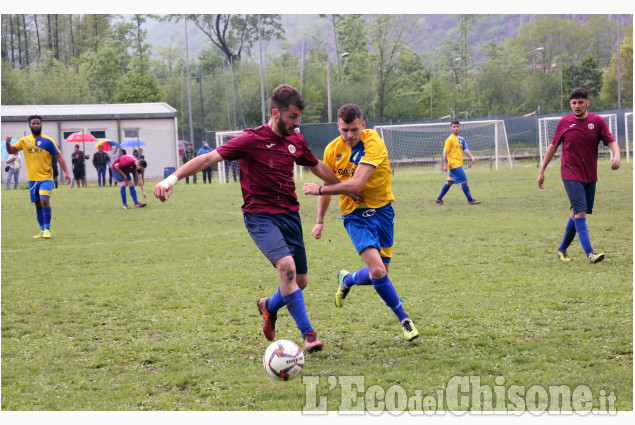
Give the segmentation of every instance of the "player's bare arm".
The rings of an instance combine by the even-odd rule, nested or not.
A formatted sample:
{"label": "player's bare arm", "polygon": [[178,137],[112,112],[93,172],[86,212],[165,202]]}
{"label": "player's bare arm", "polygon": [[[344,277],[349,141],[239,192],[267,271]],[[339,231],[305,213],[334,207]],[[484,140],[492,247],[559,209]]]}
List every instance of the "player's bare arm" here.
{"label": "player's bare arm", "polygon": [[618,143],[616,142],[612,142],[608,145],[611,150],[613,157],[611,160],[611,168],[612,170],[616,170],[620,168],[621,162],[621,154]]}
{"label": "player's bare arm", "polygon": [[544,184],[544,173],[547,167],[554,155],[558,147],[550,144],[546,150],[542,165],[541,166],[538,177],[537,182],[540,189],[544,189],[543,182]]}
{"label": "player's bare arm", "polygon": [[355,175],[351,179],[331,185],[320,186],[314,183],[306,183],[303,188],[303,193],[307,195],[326,195],[343,194],[349,196],[357,202],[363,202],[363,196],[361,195],[361,191],[376,168],[369,164],[360,164],[355,171]]}
{"label": "player's bare arm", "polygon": [[161,202],[165,202],[169,197],[175,184],[181,179],[192,175],[219,162],[223,161],[225,159],[215,150],[203,155],[198,156],[187,162],[164,180],[158,183],[155,187],[153,193]]}
{"label": "player's bare arm", "polygon": [[312,235],[317,239],[320,239],[321,237],[324,226],[324,218],[327,210],[328,210],[331,200],[331,195],[326,195],[318,197],[318,205],[316,223],[312,231]]}
{"label": "player's bare arm", "polygon": [[443,171],[446,172],[448,171],[448,153],[449,152],[445,151],[443,153]]}
{"label": "player's bare arm", "polygon": [[64,172],[64,176],[65,184],[67,185],[71,183],[71,178],[68,170],[67,165],[62,155],[58,154],[54,156]]}
{"label": "player's bare arm", "polygon": [[18,149],[11,145],[10,142],[12,141],[12,137],[10,136],[9,135],[6,139],[6,149],[9,154],[14,154],[18,152]]}

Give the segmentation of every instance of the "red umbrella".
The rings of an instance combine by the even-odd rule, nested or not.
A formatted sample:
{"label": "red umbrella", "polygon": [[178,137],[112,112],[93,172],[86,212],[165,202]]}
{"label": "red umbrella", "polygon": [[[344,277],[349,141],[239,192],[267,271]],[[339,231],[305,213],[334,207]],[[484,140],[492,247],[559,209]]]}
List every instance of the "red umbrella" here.
{"label": "red umbrella", "polygon": [[85,152],[85,147],[84,142],[96,142],[97,140],[92,134],[83,132],[84,131],[79,131],[81,132],[77,132],[73,133],[66,138],[66,142],[77,143],[82,142],[83,151]]}

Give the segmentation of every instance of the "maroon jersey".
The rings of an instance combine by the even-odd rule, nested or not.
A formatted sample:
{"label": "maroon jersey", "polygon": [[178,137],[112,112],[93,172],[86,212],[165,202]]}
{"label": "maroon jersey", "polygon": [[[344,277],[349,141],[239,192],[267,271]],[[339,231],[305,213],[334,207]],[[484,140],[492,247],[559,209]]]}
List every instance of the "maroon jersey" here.
{"label": "maroon jersey", "polygon": [[248,129],[216,149],[224,160],[239,160],[240,172],[240,180],[244,203],[242,207],[243,213],[274,214],[281,213],[296,212],[300,209],[295,192],[296,188],[293,179],[294,163],[304,166],[312,167],[318,164],[318,160],[312,153],[303,136],[297,133],[285,138],[275,134],[268,125],[263,125],[253,129]]}
{"label": "maroon jersey", "polygon": [[121,155],[114,161],[111,167],[114,171],[118,172],[115,167],[116,164],[119,164],[119,168],[126,174],[130,173],[134,173],[136,171],[136,167],[135,162],[137,159],[136,157],[128,155]]}
{"label": "maroon jersey", "polygon": [[597,182],[597,170],[598,148],[600,141],[607,145],[614,141],[606,122],[601,116],[589,112],[587,117],[581,120],[576,118],[574,114],[570,114],[560,119],[551,143],[557,147],[562,142],[561,175],[563,180],[573,180],[583,182]]}

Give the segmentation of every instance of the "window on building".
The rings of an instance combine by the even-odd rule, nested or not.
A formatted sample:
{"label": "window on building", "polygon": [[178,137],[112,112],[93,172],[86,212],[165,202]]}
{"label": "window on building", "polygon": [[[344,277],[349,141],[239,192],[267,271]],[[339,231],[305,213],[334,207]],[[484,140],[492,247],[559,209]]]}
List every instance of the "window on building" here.
{"label": "window on building", "polygon": [[63,131],[63,139],[65,140],[72,134],[80,131],[82,130],[66,130],[68,131]]}
{"label": "window on building", "polygon": [[93,130],[89,133],[97,139],[105,139],[106,137],[106,133],[105,131],[97,130]]}
{"label": "window on building", "polygon": [[124,137],[125,139],[132,138],[138,138],[139,134],[139,131],[136,129],[124,129]]}

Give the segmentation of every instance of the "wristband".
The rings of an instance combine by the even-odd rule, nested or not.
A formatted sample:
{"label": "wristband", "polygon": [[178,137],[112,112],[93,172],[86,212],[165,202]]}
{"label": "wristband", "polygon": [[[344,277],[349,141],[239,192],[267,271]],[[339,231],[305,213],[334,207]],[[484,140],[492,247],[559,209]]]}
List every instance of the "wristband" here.
{"label": "wristband", "polygon": [[163,186],[167,189],[169,189],[169,185],[175,186],[178,181],[178,178],[173,174],[172,174],[169,176],[164,180],[160,183]]}
{"label": "wristband", "polygon": [[319,221],[315,224],[323,224],[323,222],[321,221]]}
{"label": "wristband", "polygon": [[318,194],[321,196],[322,194],[322,186],[319,186]]}

